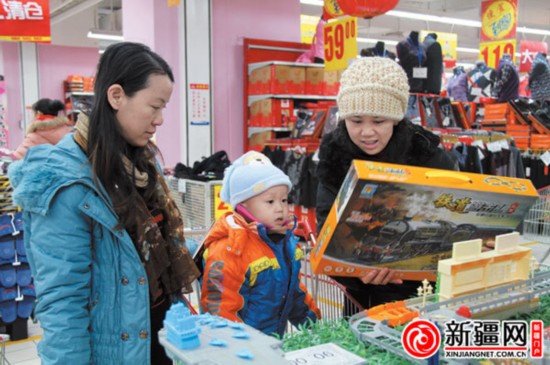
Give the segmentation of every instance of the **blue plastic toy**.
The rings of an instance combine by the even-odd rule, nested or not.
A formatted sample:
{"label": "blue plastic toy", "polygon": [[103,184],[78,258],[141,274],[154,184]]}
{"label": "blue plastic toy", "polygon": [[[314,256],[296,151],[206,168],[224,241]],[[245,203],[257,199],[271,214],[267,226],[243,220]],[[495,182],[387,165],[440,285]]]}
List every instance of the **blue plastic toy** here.
{"label": "blue plastic toy", "polygon": [[200,333],[200,328],[196,322],[196,318],[192,316],[187,306],[182,303],[176,303],[178,304],[173,304],[166,314],[164,325],[167,331],[167,340],[179,348],[184,350],[194,349],[200,346],[200,342],[198,334]]}

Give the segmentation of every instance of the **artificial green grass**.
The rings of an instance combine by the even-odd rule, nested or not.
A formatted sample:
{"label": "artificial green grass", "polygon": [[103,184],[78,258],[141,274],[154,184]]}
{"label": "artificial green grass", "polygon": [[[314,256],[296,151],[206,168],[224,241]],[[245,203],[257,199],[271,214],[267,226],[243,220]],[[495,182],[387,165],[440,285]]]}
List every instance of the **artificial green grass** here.
{"label": "artificial green grass", "polygon": [[[347,321],[342,319],[335,321],[323,321],[312,324],[307,328],[300,328],[300,330],[285,334],[283,338],[283,351],[287,352],[331,342],[335,343],[341,347],[361,357],[369,360],[369,363],[376,364],[393,365],[414,364],[372,344],[362,342],[355,337]],[[550,296],[545,295],[540,297],[539,307],[533,311],[528,313],[520,313],[509,319],[534,320],[542,320],[546,325],[550,324]],[[396,329],[402,330],[404,325]]]}

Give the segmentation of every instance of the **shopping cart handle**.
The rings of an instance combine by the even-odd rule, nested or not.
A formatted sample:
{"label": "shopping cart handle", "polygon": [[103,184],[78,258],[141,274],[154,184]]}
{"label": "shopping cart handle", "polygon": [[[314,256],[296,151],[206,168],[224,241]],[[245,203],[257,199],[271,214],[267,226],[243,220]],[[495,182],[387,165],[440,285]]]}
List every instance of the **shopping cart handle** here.
{"label": "shopping cart handle", "polygon": [[302,219],[297,223],[297,227],[295,231],[295,234],[302,237],[307,240],[309,244],[311,247],[315,245],[316,241],[315,236],[307,219]]}

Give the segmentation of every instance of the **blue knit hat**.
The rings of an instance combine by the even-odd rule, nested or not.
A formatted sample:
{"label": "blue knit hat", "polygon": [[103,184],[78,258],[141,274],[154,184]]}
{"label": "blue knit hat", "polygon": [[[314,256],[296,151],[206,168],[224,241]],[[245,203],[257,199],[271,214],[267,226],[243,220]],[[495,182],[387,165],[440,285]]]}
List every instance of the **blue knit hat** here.
{"label": "blue knit hat", "polygon": [[269,159],[260,152],[250,151],[239,158],[229,167],[225,171],[222,188],[220,194],[221,200],[229,204],[234,208],[240,203],[260,194],[273,187],[279,185],[286,185],[290,191],[292,185],[288,176],[281,170],[273,165]]}

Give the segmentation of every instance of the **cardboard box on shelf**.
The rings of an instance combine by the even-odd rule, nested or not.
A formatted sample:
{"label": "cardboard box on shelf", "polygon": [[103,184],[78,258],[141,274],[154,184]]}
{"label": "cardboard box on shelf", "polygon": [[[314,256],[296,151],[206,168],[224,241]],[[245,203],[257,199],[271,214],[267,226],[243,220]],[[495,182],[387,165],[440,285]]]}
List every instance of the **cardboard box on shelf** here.
{"label": "cardboard box on shelf", "polygon": [[309,95],[325,95],[325,69],[317,67],[307,67],[306,70],[305,93]]}
{"label": "cardboard box on shelf", "polygon": [[292,99],[279,99],[267,98],[269,99],[264,99],[253,102],[250,107],[250,119],[249,126],[254,127],[287,127],[290,118],[293,114],[294,103]]}
{"label": "cardboard box on shelf", "polygon": [[249,76],[249,84],[248,91],[249,95],[270,94],[296,94],[301,95],[305,94],[305,85],[306,71],[304,66],[299,66],[279,65],[274,64],[254,69]]}
{"label": "cardboard box on shelf", "polygon": [[324,78],[325,84],[324,95],[331,96],[337,95],[340,85],[340,80],[343,70],[329,70],[331,71],[324,70]]}
{"label": "cardboard box on shelf", "polygon": [[441,170],[355,160],[352,165],[321,231],[311,257],[312,267],[316,273],[338,276],[363,276],[372,270],[386,267],[397,270],[397,277],[407,280],[435,280],[438,260],[450,258],[454,242],[481,238],[485,242],[493,240],[496,235],[514,231],[539,195],[530,180]]}

